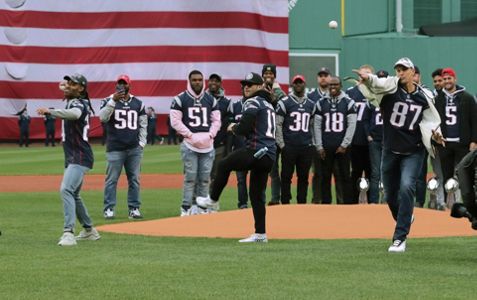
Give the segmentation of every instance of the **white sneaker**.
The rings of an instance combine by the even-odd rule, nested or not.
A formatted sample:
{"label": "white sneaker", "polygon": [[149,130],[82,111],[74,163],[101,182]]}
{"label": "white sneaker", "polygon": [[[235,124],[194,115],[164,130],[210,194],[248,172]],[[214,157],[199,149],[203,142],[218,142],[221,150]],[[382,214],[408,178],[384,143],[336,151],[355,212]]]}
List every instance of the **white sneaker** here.
{"label": "white sneaker", "polygon": [[198,206],[204,208],[215,211],[215,212],[219,211],[219,205],[218,201],[214,201],[208,196],[206,197],[196,197],[196,201]]}
{"label": "white sneaker", "polygon": [[58,243],[59,246],[73,246],[77,245],[74,235],[72,232],[64,232],[60,239],[60,240]]}
{"label": "white sneaker", "polygon": [[105,210],[103,214],[105,219],[114,219],[115,215],[113,210],[109,208],[106,210]]}
{"label": "white sneaker", "polygon": [[266,234],[261,234],[255,233],[250,236],[250,237],[243,239],[239,240],[240,243],[251,243],[255,242],[262,243],[267,243],[268,241]]}
{"label": "white sneaker", "polygon": [[101,238],[101,237],[97,230],[93,227],[89,230],[83,229],[75,239],[78,240],[97,240]]}
{"label": "white sneaker", "polygon": [[134,208],[134,209],[129,210],[129,219],[142,219],[143,217],[138,208]]}
{"label": "white sneaker", "polygon": [[396,240],[394,240],[393,244],[389,247],[388,252],[405,252],[406,248],[406,241]]}
{"label": "white sneaker", "polygon": [[181,207],[180,211],[181,211],[180,215],[181,217],[190,216],[192,212],[192,209],[191,208],[187,209],[187,210],[182,207]]}

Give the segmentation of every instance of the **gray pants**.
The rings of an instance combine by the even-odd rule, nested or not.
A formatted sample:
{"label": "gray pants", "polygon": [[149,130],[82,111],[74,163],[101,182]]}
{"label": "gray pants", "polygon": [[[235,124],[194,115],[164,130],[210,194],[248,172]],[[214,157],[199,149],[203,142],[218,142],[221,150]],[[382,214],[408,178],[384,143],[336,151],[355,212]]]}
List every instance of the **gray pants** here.
{"label": "gray pants", "polygon": [[92,227],[92,221],[84,204],[79,194],[81,189],[85,173],[89,171],[89,168],[75,164],[71,164],[65,169],[62,183],[61,184],[60,193],[63,201],[64,213],[64,231],[69,231],[73,232],[75,227],[75,221],[76,217],[84,228],[88,228]]}
{"label": "gray pants", "polygon": [[183,142],[181,145],[181,154],[184,165],[184,174],[183,193],[182,206],[188,207],[192,206],[194,196],[206,197],[209,192],[209,187],[210,175],[215,155],[215,149],[207,153],[202,153],[196,152],[188,148]]}
{"label": "gray pants", "polygon": [[139,208],[141,204],[140,197],[140,168],[143,155],[143,149],[139,145],[138,147],[122,151],[112,151],[106,153],[107,159],[107,173],[105,181],[104,198],[104,210],[111,209],[113,210],[116,205],[117,199],[116,200],[117,183],[124,165],[124,167],[128,181],[128,193],[127,200],[129,209]]}

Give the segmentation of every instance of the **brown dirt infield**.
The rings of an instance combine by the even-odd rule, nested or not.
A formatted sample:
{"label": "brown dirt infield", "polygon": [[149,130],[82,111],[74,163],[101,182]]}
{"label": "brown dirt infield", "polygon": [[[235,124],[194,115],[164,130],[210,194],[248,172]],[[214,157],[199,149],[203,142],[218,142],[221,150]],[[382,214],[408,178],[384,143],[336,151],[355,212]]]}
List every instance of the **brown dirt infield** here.
{"label": "brown dirt infield", "polygon": [[[380,238],[391,239],[395,224],[386,205],[280,205],[278,206],[267,207],[267,236],[272,239],[349,239]],[[251,209],[220,212],[216,214],[169,218],[149,221],[120,223],[100,226],[98,230],[108,232],[154,236],[185,237],[238,238],[243,238],[253,232],[253,218]],[[451,218],[448,212],[417,208],[414,211],[416,219],[411,229],[410,238],[461,236],[477,236],[477,231],[470,229],[470,224],[467,220]]]}
{"label": "brown dirt infield", "polygon": [[[338,239],[361,238],[391,238],[395,224],[386,205],[352,205],[348,206],[326,205],[282,205],[267,207],[267,232],[270,239]],[[193,216],[182,218],[178,217],[157,220],[106,225],[99,227],[99,231],[156,236],[242,238],[253,232],[253,218],[251,209],[221,212],[216,214]],[[468,221],[450,218],[448,211],[444,212],[426,209],[415,209],[416,220],[412,227],[410,237],[476,236],[477,232],[471,229]],[[39,176],[0,176],[0,192],[40,192],[57,191],[60,186],[62,175],[55,175]],[[142,189],[181,188],[183,178],[182,174],[141,174]],[[102,190],[104,186],[104,175],[92,175],[85,176],[83,190]],[[118,186],[122,189],[127,188],[127,181],[125,176],[121,176]],[[236,186],[235,176],[230,176],[229,186]]]}

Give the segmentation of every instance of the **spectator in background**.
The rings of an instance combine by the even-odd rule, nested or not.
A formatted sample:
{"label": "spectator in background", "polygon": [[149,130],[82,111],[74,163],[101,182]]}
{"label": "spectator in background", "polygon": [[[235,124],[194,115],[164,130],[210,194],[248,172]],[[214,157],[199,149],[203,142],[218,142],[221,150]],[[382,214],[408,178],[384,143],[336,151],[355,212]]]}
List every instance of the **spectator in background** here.
{"label": "spectator in background", "polygon": [[[238,202],[238,208],[243,209],[248,208],[248,198],[249,198],[247,186],[247,181],[248,169],[243,171],[236,171],[237,182]],[[239,123],[242,116],[243,107],[246,100],[243,87],[242,88],[242,92],[243,98],[237,101],[231,101],[229,108],[230,122],[233,123]],[[245,137],[238,135],[231,135],[231,151],[235,151],[246,147]]]}
{"label": "spectator in background", "polygon": [[[44,117],[45,130],[46,134],[45,142],[45,146],[49,146],[51,142],[51,146],[55,147],[55,129],[56,117],[55,117],[50,114],[45,114]],[[55,109],[51,107],[48,109],[52,110]]]}
{"label": "spectator in background", "polygon": [[[262,70],[262,77],[264,81],[265,88],[271,93],[272,97],[271,103],[275,109],[277,105],[278,101],[287,96],[281,89],[276,79],[277,73],[276,66],[272,64],[264,64]],[[281,184],[279,172],[279,159],[280,151],[277,146],[276,158],[270,173],[271,183],[271,192],[272,196],[270,201],[267,205],[275,205],[280,203],[281,194]],[[263,196],[265,200],[265,195],[263,195]]]}
{"label": "spectator in background", "polygon": [[[322,204],[331,204],[332,200],[331,195],[331,179],[333,173],[337,187],[340,186],[343,193],[344,203],[349,204],[353,203],[350,170],[350,166],[349,147],[351,144],[356,125],[356,109],[353,100],[346,95],[341,89],[341,81],[339,77],[331,77],[329,84],[329,94],[320,100],[317,104],[314,126],[317,146],[320,156],[323,161],[322,198]],[[338,172],[333,172],[333,168],[335,161],[338,163]]]}
{"label": "spectator in background", "polygon": [[115,216],[115,208],[117,201],[117,183],[123,168],[125,170],[128,182],[127,202],[129,213],[129,219],[142,219],[143,217],[140,211],[141,202],[140,193],[140,172],[144,149],[147,142],[147,118],[144,103],[139,99],[130,93],[131,83],[129,76],[125,75],[120,75],[116,81],[116,92],[105,99],[107,104],[100,110],[100,121],[107,124],[108,137],[106,151],[107,165],[104,192],[104,201],[103,214],[105,219],[113,219]]}
{"label": "spectator in background", "polygon": [[[359,192],[357,181],[363,176],[369,179],[371,176],[370,164],[369,143],[368,141],[369,133],[370,118],[373,111],[369,102],[359,90],[360,81],[356,86],[350,88],[345,92],[350,98],[354,100],[357,112],[357,116],[356,129],[353,138],[351,148],[351,165],[352,171],[351,176],[351,180],[353,191],[353,200],[358,204]],[[374,68],[369,65],[364,65],[359,68],[364,72],[374,73]],[[368,202],[369,200],[369,189],[368,191]]]}
{"label": "spectator in background", "polygon": [[186,90],[175,97],[172,102],[170,112],[171,124],[184,139],[181,145],[181,155],[184,166],[183,196],[180,211],[181,217],[191,215],[194,196],[204,198],[208,197],[209,191],[210,173],[215,155],[215,151],[213,146],[214,139],[221,126],[220,115],[216,99],[209,94],[205,92],[204,78],[202,73],[198,70],[194,70],[189,73]]}
{"label": "spectator in background", "polygon": [[228,135],[227,131],[227,127],[229,124],[229,114],[228,109],[230,105],[231,99],[225,96],[224,91],[222,87],[222,79],[220,75],[214,73],[209,76],[207,93],[214,97],[217,102],[217,105],[220,112],[221,123],[221,127],[214,139],[215,156],[211,172],[211,182],[210,186],[212,186],[216,176],[218,162],[224,158],[227,154],[227,139]]}
{"label": "spectator in background", "polygon": [[281,204],[289,204],[292,197],[291,190],[291,183],[295,167],[298,180],[296,198],[298,204],[305,204],[307,201],[308,183],[309,171],[312,163],[313,155],[316,151],[316,147],[313,143],[313,120],[316,109],[316,104],[305,95],[306,82],[304,76],[300,75],[296,75],[292,80],[292,93],[287,97],[279,101],[276,112],[276,142],[282,151],[282,157],[281,164],[282,168],[281,177],[282,182],[281,191]]}
{"label": "spectator in background", "polygon": [[157,117],[155,111],[153,107],[148,107],[147,110],[147,143],[153,145],[154,145],[156,138],[156,133]]}
{"label": "spectator in background", "polygon": [[20,131],[19,147],[20,146],[21,148],[24,144],[26,146],[24,147],[29,147],[30,142],[29,137],[29,129],[31,121],[31,118],[28,113],[26,105],[25,108],[20,112],[19,117],[18,123]]}
{"label": "spectator in background", "polygon": [[[369,143],[370,167],[371,174],[370,175],[370,179],[369,194],[368,203],[380,203],[379,183],[381,179],[381,169],[382,151],[383,129],[383,121],[381,113],[380,108],[370,104],[371,108],[371,116],[369,120],[370,123],[369,128],[369,133],[367,139]],[[384,78],[388,77],[388,72],[384,70],[379,70],[376,74],[378,78]]]}
{"label": "spectator in background", "polygon": [[442,134],[446,141],[445,146],[437,146],[443,173],[443,183],[454,176],[454,170],[456,166],[468,152],[477,149],[477,105],[473,96],[465,91],[465,87],[458,85],[457,82],[456,72],[451,68],[443,68],[442,75],[444,82],[444,88],[440,91],[435,99],[435,105],[441,119],[441,126]]}
{"label": "spectator in background", "polygon": [[433,92],[434,96],[437,96],[437,92],[443,89],[444,87],[444,82],[442,76],[442,68],[439,68],[432,72],[431,77],[432,75],[434,89]]}
{"label": "spectator in background", "polygon": [[167,143],[169,145],[171,145],[172,142],[175,145],[177,145],[177,135],[176,130],[172,127],[171,123],[170,114],[169,116],[168,114],[167,119],[168,134]]}

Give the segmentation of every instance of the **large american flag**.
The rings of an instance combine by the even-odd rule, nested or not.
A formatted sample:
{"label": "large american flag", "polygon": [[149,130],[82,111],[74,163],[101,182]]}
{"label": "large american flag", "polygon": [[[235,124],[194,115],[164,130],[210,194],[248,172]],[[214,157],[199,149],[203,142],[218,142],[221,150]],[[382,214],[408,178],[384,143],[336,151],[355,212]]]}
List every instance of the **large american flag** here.
{"label": "large american flag", "polygon": [[[286,91],[289,76],[288,61],[288,0],[50,0],[5,0],[0,2],[0,100],[0,139],[13,139],[19,137],[16,114],[27,104],[27,110],[33,118],[31,133],[32,137],[44,137],[44,126],[34,111],[39,107],[63,107],[62,96],[58,86],[64,75],[78,72],[84,74],[89,82],[88,89],[95,111],[99,110],[100,100],[113,92],[117,75],[128,74],[132,81],[131,93],[143,100],[160,114],[167,114],[172,97],[185,89],[187,75],[193,68],[202,71],[206,78],[213,72],[222,75],[226,94],[234,99],[240,97],[240,86],[238,81],[251,71],[260,73],[263,63],[273,63],[277,65],[278,80]],[[91,133],[94,137],[102,133],[96,119]]]}

